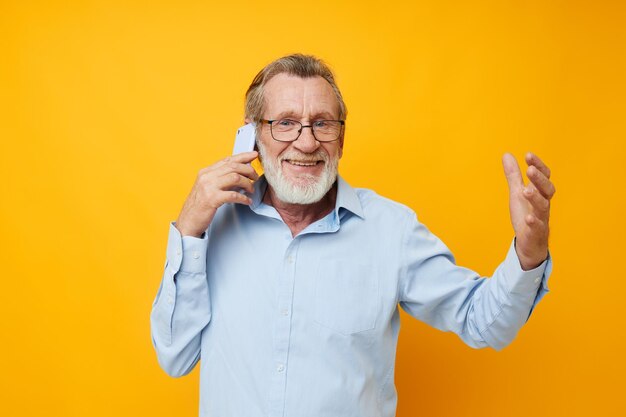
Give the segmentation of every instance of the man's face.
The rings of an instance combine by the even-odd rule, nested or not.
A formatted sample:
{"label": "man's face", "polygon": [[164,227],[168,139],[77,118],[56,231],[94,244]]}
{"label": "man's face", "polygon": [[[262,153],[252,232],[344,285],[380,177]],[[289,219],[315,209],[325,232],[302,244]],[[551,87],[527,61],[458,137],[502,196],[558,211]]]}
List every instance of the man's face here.
{"label": "man's face", "polygon": [[[271,135],[270,126],[264,123],[259,136],[259,148],[266,178],[279,200],[293,204],[312,204],[323,198],[336,181],[338,160],[342,157],[343,136],[336,141],[320,143],[314,137],[310,128],[305,128],[296,141],[287,143],[274,140]],[[339,104],[334,92],[329,83],[321,77],[309,78],[302,78],[285,74],[278,74],[268,81],[264,88],[265,109],[263,119],[274,120],[286,118],[299,121],[306,126],[317,120],[338,120]]]}

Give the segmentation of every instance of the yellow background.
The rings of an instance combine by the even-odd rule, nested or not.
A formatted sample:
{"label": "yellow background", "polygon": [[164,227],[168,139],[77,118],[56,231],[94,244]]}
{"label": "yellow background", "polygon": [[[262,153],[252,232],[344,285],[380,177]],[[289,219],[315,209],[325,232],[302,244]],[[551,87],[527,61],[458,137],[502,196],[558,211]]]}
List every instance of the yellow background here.
{"label": "yellow background", "polygon": [[230,153],[235,130],[242,124],[243,93],[256,72],[275,57],[297,51],[319,55],[333,66],[349,108],[345,153],[339,170],[352,185],[371,188],[408,206],[455,251],[458,262],[488,276],[503,258],[512,237],[507,205],[507,189],[500,163],[501,153],[535,151],[550,164],[558,191],[553,203],[551,248],[555,263],[550,292],[513,344],[502,352],[469,349],[454,335],[435,331],[403,314],[397,365],[398,416],[624,416],[625,367],[624,318],[624,191],[626,152],[626,13],[623,1],[421,1],[411,2],[113,1],[1,1],[0,11],[1,260],[0,313],[2,317],[0,411],[1,416],[197,416],[198,373],[174,380],[159,369],[149,338],[149,311],[161,277],[169,221],[175,219],[199,169]]}

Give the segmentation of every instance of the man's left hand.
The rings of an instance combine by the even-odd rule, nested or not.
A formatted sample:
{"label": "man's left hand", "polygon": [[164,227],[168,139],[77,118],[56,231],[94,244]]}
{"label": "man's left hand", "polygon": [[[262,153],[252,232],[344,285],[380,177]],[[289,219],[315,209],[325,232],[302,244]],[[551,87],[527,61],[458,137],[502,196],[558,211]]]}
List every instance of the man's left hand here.
{"label": "man's left hand", "polygon": [[529,270],[537,267],[547,258],[548,252],[550,201],[555,192],[555,187],[550,180],[550,170],[535,154],[527,153],[525,159],[528,166],[526,174],[530,182],[525,186],[519,166],[514,156],[508,153],[503,156],[502,161],[510,192],[509,204],[511,220],[515,233],[516,239],[515,248],[523,270]]}

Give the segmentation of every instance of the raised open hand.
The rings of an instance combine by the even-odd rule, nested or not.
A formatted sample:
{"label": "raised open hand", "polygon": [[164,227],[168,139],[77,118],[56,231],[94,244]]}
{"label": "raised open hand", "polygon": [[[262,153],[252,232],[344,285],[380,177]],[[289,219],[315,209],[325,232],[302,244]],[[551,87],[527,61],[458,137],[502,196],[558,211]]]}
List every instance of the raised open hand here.
{"label": "raised open hand", "polygon": [[515,248],[523,270],[529,270],[535,268],[547,258],[548,246],[550,202],[555,192],[555,187],[550,180],[551,170],[535,155],[530,152],[526,154],[525,160],[528,165],[526,174],[530,182],[525,186],[519,166],[514,156],[508,153],[504,155],[502,161],[510,192],[509,203],[511,221],[515,232],[516,240]]}

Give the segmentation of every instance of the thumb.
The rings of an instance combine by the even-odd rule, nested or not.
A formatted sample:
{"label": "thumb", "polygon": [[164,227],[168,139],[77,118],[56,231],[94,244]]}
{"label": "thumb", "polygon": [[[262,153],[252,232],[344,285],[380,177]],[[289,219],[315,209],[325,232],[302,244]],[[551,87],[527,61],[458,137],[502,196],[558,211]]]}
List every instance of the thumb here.
{"label": "thumb", "polygon": [[505,153],[503,156],[502,161],[504,171],[508,184],[510,192],[513,192],[522,189],[524,186],[522,175],[517,161],[515,157],[509,153]]}

